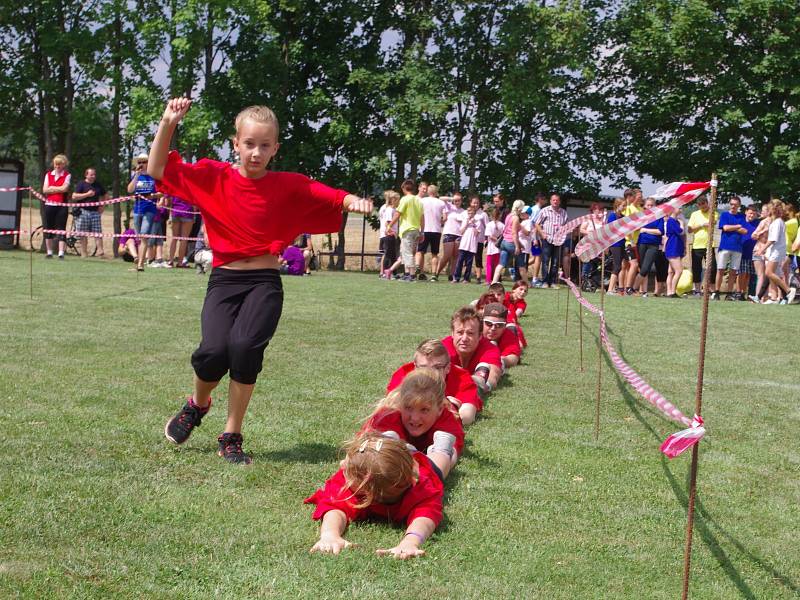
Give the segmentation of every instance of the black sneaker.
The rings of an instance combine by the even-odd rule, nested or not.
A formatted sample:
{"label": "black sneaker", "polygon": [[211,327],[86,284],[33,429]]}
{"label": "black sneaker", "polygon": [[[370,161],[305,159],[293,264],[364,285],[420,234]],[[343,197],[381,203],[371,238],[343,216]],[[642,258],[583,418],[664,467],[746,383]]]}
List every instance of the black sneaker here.
{"label": "black sneaker", "polygon": [[223,433],[218,438],[219,446],[218,455],[227,461],[236,464],[240,464],[247,465],[251,464],[252,460],[249,456],[245,454],[242,448],[243,436],[239,433]]}
{"label": "black sneaker", "polygon": [[188,439],[192,431],[195,427],[200,426],[203,417],[208,411],[208,407],[204,410],[187,401],[180,411],[171,419],[166,423],[164,433],[166,438],[171,442],[175,444],[182,444]]}
{"label": "black sneaker", "polygon": [[417,277],[419,281],[423,281],[427,280],[427,275],[426,277],[425,273],[419,273]]}

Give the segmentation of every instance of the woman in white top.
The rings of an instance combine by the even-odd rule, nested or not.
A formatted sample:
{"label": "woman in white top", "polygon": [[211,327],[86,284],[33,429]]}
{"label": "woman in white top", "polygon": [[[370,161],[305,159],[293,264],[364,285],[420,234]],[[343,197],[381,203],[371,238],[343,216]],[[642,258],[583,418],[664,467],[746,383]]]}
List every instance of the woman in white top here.
{"label": "woman in white top", "polygon": [[[773,222],[769,226],[767,240],[763,253],[766,261],[766,275],[771,283],[779,290],[776,298],[771,297],[765,303],[792,303],[796,294],[796,288],[789,288],[780,273],[780,267],[786,256],[786,243],[785,224],[782,218],[784,213],[784,205],[782,201],[776,199],[771,202]],[[779,297],[782,291],[784,298]]]}
{"label": "woman in white top", "polygon": [[478,229],[477,232],[477,245],[475,259],[473,265],[477,284],[482,284],[483,262],[483,255],[485,243],[485,229],[489,219],[487,214],[482,209],[480,203],[480,199],[477,195],[470,198],[470,207],[474,207],[476,212],[475,217]]}
{"label": "woman in white top", "polygon": [[445,213],[446,219],[442,229],[442,249],[441,258],[436,276],[446,269],[448,270],[448,279],[452,281],[452,273],[455,267],[456,258],[461,237],[461,229],[460,217],[465,212],[462,206],[462,197],[460,193],[456,193],[451,197],[440,197],[440,199],[445,200],[446,204]]}

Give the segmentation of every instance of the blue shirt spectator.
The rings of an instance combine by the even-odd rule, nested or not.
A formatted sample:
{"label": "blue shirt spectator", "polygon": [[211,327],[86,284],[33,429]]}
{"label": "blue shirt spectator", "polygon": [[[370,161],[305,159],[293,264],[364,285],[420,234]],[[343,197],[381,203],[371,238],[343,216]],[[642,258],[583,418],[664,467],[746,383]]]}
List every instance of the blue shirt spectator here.
{"label": "blue shirt spectator", "polygon": [[719,249],[742,253],[743,236],[740,231],[725,231],[724,226],[738,225],[744,227],[746,220],[744,214],[738,211],[734,214],[733,212],[725,212],[721,214],[718,227],[722,231],[720,239]]}

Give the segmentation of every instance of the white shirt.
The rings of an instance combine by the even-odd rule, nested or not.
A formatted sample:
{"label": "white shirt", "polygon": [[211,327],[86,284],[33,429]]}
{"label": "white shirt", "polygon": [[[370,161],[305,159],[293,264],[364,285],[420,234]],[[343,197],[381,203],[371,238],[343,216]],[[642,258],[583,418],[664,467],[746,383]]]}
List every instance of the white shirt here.
{"label": "white shirt", "polygon": [[494,238],[498,241],[502,239],[503,224],[498,221],[491,220],[486,226],[485,231],[486,244],[485,249],[486,255],[494,255],[500,253],[499,245],[491,239]]}
{"label": "white shirt", "polygon": [[780,218],[775,218],[768,228],[768,241],[774,242],[769,251],[774,256],[782,256],[786,255],[786,245],[785,222]]}
{"label": "white shirt", "polygon": [[530,219],[525,219],[520,222],[520,226],[518,232],[518,239],[522,248],[522,252],[526,254],[531,254],[531,249],[533,237],[532,232],[532,224]]}
{"label": "white shirt", "polygon": [[478,224],[477,213],[471,217],[469,215],[466,209],[459,217],[460,228],[466,227],[463,232],[459,247],[459,250],[463,250],[468,251],[474,254],[477,252],[478,237]]}
{"label": "white shirt", "polygon": [[488,216],[483,210],[479,209],[478,210],[475,215],[475,219],[478,227],[478,232],[477,243],[485,243],[485,228],[489,221]]}
{"label": "white shirt", "polygon": [[423,207],[424,221],[424,232],[437,233],[442,233],[442,218],[446,208],[445,201],[435,197],[425,197],[421,199]]}
{"label": "white shirt", "polygon": [[388,223],[393,219],[396,213],[396,209],[388,204],[384,204],[379,210],[379,222],[380,226],[379,231],[379,237],[385,237]]}
{"label": "white shirt", "polygon": [[442,230],[443,235],[454,235],[459,236],[461,235],[460,230],[461,225],[459,220],[461,215],[466,213],[465,209],[456,206],[450,203],[446,203],[446,221]]}

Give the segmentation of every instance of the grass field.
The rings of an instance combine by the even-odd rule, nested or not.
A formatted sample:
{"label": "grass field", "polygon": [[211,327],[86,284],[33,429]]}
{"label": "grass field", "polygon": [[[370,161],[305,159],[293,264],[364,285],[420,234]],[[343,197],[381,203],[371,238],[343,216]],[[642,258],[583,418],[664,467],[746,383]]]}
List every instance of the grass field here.
{"label": "grass field", "polygon": [[[28,296],[28,256],[19,252],[0,253],[0,447],[5,458],[0,474],[0,598],[675,598],[680,596],[689,456],[667,461],[657,450],[662,439],[678,428],[633,395],[603,362],[602,435],[593,441],[597,320],[584,317],[585,373],[578,368],[577,305],[571,302],[570,337],[564,337],[565,291],[533,291],[523,323],[530,345],[523,364],[492,397],[482,418],[468,430],[465,456],[449,479],[445,522],[426,547],[428,556],[408,563],[375,557],[374,548],[394,546],[403,531],[382,523],[354,524],[346,536],[362,547],[337,557],[308,555],[319,531],[303,501],[337,467],[339,444],[351,435],[379,397],[391,371],[407,359],[421,338],[446,335],[451,311],[478,295],[478,286],[379,281],[374,275],[320,273],[308,278],[285,279],[286,306],[245,424],[245,447],[256,459],[251,469],[227,465],[215,455],[215,438],[224,423],[225,392],[217,394],[211,414],[183,447],[175,448],[163,439],[163,423],[180,405],[192,376],[188,358],[199,338],[199,316],[206,280],[190,271],[149,271],[138,276],[118,261],[34,261],[34,301]],[[708,436],[702,443],[691,592],[693,598],[792,598],[800,596],[800,454],[797,437],[800,421],[796,308],[721,302],[711,306],[704,407]],[[607,299],[607,312],[613,340],[624,359],[688,415],[693,408],[700,301]]]}

